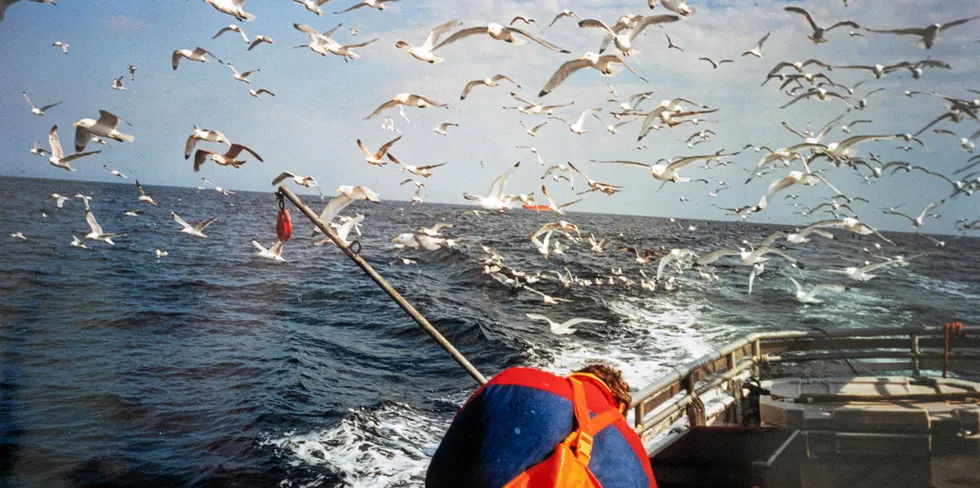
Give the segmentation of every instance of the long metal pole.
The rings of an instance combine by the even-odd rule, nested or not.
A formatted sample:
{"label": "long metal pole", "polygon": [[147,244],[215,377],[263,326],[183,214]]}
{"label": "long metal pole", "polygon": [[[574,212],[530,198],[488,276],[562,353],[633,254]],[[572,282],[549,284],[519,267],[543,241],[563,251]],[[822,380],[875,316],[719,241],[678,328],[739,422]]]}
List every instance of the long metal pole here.
{"label": "long metal pole", "polygon": [[281,184],[278,191],[295,206],[340,249],[353,261],[397,303],[407,314],[466,370],[472,378],[482,385],[487,383],[487,379],[423,316],[409,303],[379,274],[358,254],[354,252],[333,231],[326,223],[322,222],[317,214],[300,200],[292,191]]}

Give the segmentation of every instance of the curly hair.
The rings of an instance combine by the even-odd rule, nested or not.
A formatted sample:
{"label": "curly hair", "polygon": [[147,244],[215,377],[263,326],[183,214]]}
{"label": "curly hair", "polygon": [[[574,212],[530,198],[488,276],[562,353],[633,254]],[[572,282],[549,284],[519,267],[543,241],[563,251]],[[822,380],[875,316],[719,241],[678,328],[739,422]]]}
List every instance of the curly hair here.
{"label": "curly hair", "polygon": [[620,411],[630,408],[631,400],[630,388],[627,382],[623,379],[621,371],[606,365],[600,364],[590,364],[581,369],[576,371],[576,373],[584,373],[594,375],[605,383],[609,388],[614,398],[620,405]]}

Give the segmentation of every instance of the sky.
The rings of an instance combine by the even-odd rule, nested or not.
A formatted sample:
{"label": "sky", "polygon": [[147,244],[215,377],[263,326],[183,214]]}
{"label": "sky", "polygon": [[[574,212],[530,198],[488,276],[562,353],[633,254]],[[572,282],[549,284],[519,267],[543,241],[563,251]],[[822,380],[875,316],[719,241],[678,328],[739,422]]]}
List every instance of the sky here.
{"label": "sky", "polygon": [[[594,179],[626,187],[617,195],[590,194],[569,210],[719,220],[735,218],[719,208],[756,204],[770,183],[790,170],[786,168],[743,184],[761,156],[750,149],[733,158],[726,168],[687,167],[680,174],[713,182],[659,185],[643,168],[598,164],[591,160],[625,159],[653,164],[657,159],[740,150],[749,143],[780,148],[801,142],[780,124],[818,129],[847,110],[841,102],[805,100],[780,110],[789,99],[774,81],[760,88],[767,72],[778,62],[816,58],[835,66],[940,59],[952,65],[952,70],[930,70],[918,81],[902,70],[877,81],[868,71],[837,69],[826,73],[837,83],[849,86],[866,79],[856,95],[884,86],[863,112],[852,111],[841,120],[871,119],[850,135],[912,133],[946,110],[943,100],[930,94],[905,98],[904,89],[975,99],[980,61],[980,20],[943,32],[932,50],[921,49],[913,37],[883,35],[849,36],[847,26],[830,32],[826,44],[813,45],[803,16],[781,10],[788,5],[804,6],[824,26],[845,18],[875,29],[913,27],[980,14],[980,6],[969,0],[869,0],[793,2],[780,1],[690,0],[697,13],[667,27],[650,27],[632,43],[638,51],[627,60],[649,83],[625,71],[611,78],[583,69],[543,99],[547,103],[576,102],[556,114],[573,121],[584,108],[603,107],[602,118],[611,123],[608,82],[623,96],[653,89],[655,102],[681,96],[720,109],[697,127],[687,124],[649,135],[637,146],[638,121],[611,136],[594,118],[586,121],[587,135],[574,135],[561,122],[505,110],[512,90],[531,100],[561,63],[598,49],[601,31],[580,29],[568,17],[547,28],[555,14],[565,8],[611,24],[623,14],[669,13],[661,5],[651,11],[644,1],[401,0],[382,11],[366,8],[336,16],[356,0],[331,0],[321,18],[288,0],[247,0],[244,7],[258,18],[241,23],[199,0],[107,0],[96,2],[62,0],[57,7],[20,1],[7,8],[0,29],[0,175],[119,182],[102,165],[122,171],[145,185],[200,186],[202,176],[230,190],[272,191],[269,181],[283,170],[316,177],[328,195],[339,185],[365,185],[380,193],[382,200],[409,201],[414,190],[392,164],[381,168],[367,165],[355,141],[360,139],[373,150],[396,135],[381,128],[383,117],[364,120],[376,107],[403,91],[447,102],[451,108],[406,109],[410,124],[394,110],[387,113],[404,136],[391,150],[400,160],[416,165],[447,163],[426,180],[426,202],[466,204],[461,193],[486,194],[492,179],[520,160],[521,167],[508,184],[507,193],[540,193],[542,181],[559,203],[578,198],[566,183],[540,179],[544,169],[523,145],[535,146],[548,166],[570,161]],[[817,169],[843,193],[872,200],[854,205],[862,221],[882,229],[912,231],[909,221],[881,212],[892,206],[913,215],[951,193],[949,182],[921,173],[891,175],[868,185],[855,171],[818,162]],[[516,47],[478,35],[439,49],[446,61],[435,66],[420,62],[393,46],[398,39],[419,45],[432,27],[456,18],[467,26],[508,22],[516,15],[529,15],[539,22],[527,30],[572,52],[564,55],[531,43]],[[47,132],[54,123],[69,147],[75,120],[96,116],[103,108],[132,123],[122,129],[136,137],[134,144],[114,144],[98,155],[71,163],[79,170],[70,174],[27,152],[36,139],[47,148]],[[239,169],[206,164],[198,174],[183,156],[183,146],[194,125],[218,130],[262,154],[265,164],[251,160]],[[888,160],[906,161],[949,175],[970,158],[953,137],[929,132],[921,136],[928,147],[907,153],[897,149],[904,141],[872,142],[857,147]],[[821,185],[784,191],[801,197],[795,201],[776,196],[767,210],[753,215],[751,221],[802,225],[831,215],[798,215],[803,206],[825,202],[834,193]],[[298,46],[308,40],[290,24],[297,22],[325,31],[343,21],[345,27],[334,36],[343,44],[380,39],[356,51],[361,57],[346,63],[337,56],[322,57]],[[273,91],[277,96],[254,99],[226,66],[183,61],[177,71],[170,69],[172,51],[202,46],[241,70],[262,69],[251,77],[254,87]],[[959,218],[979,219],[978,198],[960,196],[939,208],[942,219],[928,219],[924,232],[950,233]],[[238,34],[212,35],[232,22],[241,26],[250,38],[260,33],[276,40],[248,52]],[[458,100],[465,83],[501,73],[522,86],[476,87],[465,101]],[[64,102],[41,117],[32,115],[20,92],[27,91],[36,105]],[[138,67],[134,83],[125,78],[126,91],[110,90],[112,78],[125,74],[129,63]],[[682,140],[703,128],[718,135],[690,150]],[[771,31],[761,59],[738,56]],[[938,125],[966,136],[980,128],[969,121]],[[549,120],[534,139],[524,134],[519,120],[530,126]],[[698,57],[735,59],[714,70]],[[441,122],[453,122],[448,138],[431,132]],[[824,142],[843,140],[850,136],[834,128]],[[667,50],[664,31],[685,51]],[[70,44],[68,56],[50,44],[57,40]],[[710,198],[721,180],[732,186]],[[577,178],[576,192],[586,186]]]}

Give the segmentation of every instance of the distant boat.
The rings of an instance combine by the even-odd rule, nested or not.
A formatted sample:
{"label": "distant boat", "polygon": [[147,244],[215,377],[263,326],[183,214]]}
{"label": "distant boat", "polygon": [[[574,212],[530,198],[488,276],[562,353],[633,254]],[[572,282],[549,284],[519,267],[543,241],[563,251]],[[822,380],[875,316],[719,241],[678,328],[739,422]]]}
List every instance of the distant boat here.
{"label": "distant boat", "polygon": [[527,210],[542,211],[547,211],[551,208],[547,205],[523,205],[523,209]]}

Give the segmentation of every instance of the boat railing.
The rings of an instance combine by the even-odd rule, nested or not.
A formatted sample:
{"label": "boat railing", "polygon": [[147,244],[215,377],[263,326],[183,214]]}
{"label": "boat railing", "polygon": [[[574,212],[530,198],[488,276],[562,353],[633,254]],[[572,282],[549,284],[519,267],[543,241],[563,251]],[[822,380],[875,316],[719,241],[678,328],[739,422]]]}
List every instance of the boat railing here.
{"label": "boat railing", "polygon": [[[743,392],[743,379],[759,380],[763,370],[778,366],[798,366],[815,362],[844,362],[856,374],[859,369],[870,374],[901,371],[914,376],[924,375],[928,372],[945,375],[948,371],[980,369],[980,328],[949,323],[945,326],[917,326],[900,328],[778,331],[753,333],[689,362],[675,367],[666,376],[635,394],[632,402],[634,429],[645,440],[662,433],[685,416],[690,426],[701,426],[724,414],[742,416],[741,408],[706,410],[703,398],[724,395],[732,403],[740,406]],[[741,423],[742,418],[734,418],[733,422]]]}

